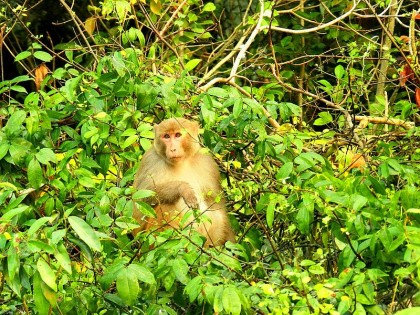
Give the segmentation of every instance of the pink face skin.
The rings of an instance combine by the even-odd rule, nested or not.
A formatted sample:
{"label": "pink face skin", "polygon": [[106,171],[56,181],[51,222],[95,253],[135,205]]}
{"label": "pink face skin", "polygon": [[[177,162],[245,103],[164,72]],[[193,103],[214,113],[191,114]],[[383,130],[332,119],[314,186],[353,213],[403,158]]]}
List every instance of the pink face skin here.
{"label": "pink face skin", "polygon": [[165,132],[167,133],[163,133],[160,137],[161,142],[163,143],[166,149],[165,150],[166,157],[173,163],[175,163],[179,161],[183,158],[185,154],[184,149],[182,144],[185,139],[183,139],[183,136],[181,132]]}

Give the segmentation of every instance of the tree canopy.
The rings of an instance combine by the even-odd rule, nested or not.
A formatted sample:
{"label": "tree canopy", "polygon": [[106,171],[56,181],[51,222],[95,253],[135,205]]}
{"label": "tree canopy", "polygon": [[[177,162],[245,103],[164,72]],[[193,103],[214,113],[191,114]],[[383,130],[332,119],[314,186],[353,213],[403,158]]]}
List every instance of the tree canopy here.
{"label": "tree canopy", "polygon": [[[29,1],[1,0],[0,13],[0,314],[412,314],[420,311],[420,114],[420,14],[418,0],[333,0],[243,1],[151,0]],[[159,232],[144,231],[133,237],[131,233],[139,225],[131,216],[136,205],[145,216],[155,216],[153,209],[143,201],[150,192],[134,190],[131,183],[145,151],[153,144],[153,125],[168,117],[184,117],[201,122],[200,141],[214,157],[220,169],[230,217],[238,242],[215,248],[204,248],[205,237],[190,229],[169,229]]]}

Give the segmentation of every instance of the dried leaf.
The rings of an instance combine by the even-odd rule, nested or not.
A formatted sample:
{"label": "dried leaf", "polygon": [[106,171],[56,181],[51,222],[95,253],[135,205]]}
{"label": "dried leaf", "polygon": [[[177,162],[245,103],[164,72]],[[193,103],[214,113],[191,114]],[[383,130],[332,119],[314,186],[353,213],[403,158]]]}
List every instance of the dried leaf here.
{"label": "dried leaf", "polygon": [[157,15],[161,15],[162,13],[162,3],[158,0],[152,0],[150,4],[150,8],[153,13]]}
{"label": "dried leaf", "polygon": [[89,35],[92,35],[96,27],[96,19],[94,17],[90,17],[88,18],[87,18],[84,24],[86,30]]}
{"label": "dried leaf", "polygon": [[43,81],[48,73],[49,70],[47,66],[43,63],[36,68],[35,69],[35,82],[37,91],[39,91],[40,90],[42,81]]}
{"label": "dried leaf", "polygon": [[400,36],[400,38],[404,43],[408,43],[410,40],[411,39],[407,36],[405,35],[401,35],[403,36]]}
{"label": "dried leaf", "polygon": [[357,168],[361,169],[366,166],[366,161],[362,154],[354,154],[354,156],[353,156],[350,164],[348,168],[349,170],[352,169]]}
{"label": "dried leaf", "polygon": [[420,109],[420,88],[416,88],[415,95],[416,104],[419,109]]}
{"label": "dried leaf", "polygon": [[408,79],[413,79],[414,77],[414,73],[411,67],[410,67],[407,63],[401,71],[400,74],[400,86],[404,87]]}

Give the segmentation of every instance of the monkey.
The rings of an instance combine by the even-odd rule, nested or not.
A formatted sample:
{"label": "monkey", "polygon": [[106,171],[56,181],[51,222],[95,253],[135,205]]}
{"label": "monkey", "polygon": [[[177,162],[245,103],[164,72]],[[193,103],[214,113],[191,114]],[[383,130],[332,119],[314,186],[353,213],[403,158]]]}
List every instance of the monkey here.
{"label": "monkey", "polygon": [[[220,174],[217,164],[211,156],[204,152],[198,140],[199,126],[198,122],[180,118],[170,118],[154,126],[155,138],[152,147],[143,155],[140,166],[134,178],[133,187],[139,190],[150,190],[155,192],[154,196],[145,200],[153,206],[156,214],[156,218],[144,218],[138,209],[134,208],[133,215],[141,227],[133,232],[135,236],[140,230],[160,230],[170,227],[177,229],[181,227],[181,221],[183,226],[190,225],[206,238],[205,246],[217,246],[222,245],[227,241],[235,242],[235,237],[226,212],[224,199],[220,182]],[[202,220],[196,220],[193,214],[195,208]]]}

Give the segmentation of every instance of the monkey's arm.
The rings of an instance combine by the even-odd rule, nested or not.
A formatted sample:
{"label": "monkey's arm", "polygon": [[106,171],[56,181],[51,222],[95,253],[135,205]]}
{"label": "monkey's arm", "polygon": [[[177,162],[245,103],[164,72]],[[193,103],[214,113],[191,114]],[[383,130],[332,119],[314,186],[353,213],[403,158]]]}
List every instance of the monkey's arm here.
{"label": "monkey's arm", "polygon": [[158,203],[163,204],[173,204],[177,202],[181,197],[189,208],[198,208],[198,200],[195,192],[191,186],[187,182],[176,180],[178,181],[172,181],[166,182],[162,184],[157,184],[152,190],[156,192],[155,199]]}

